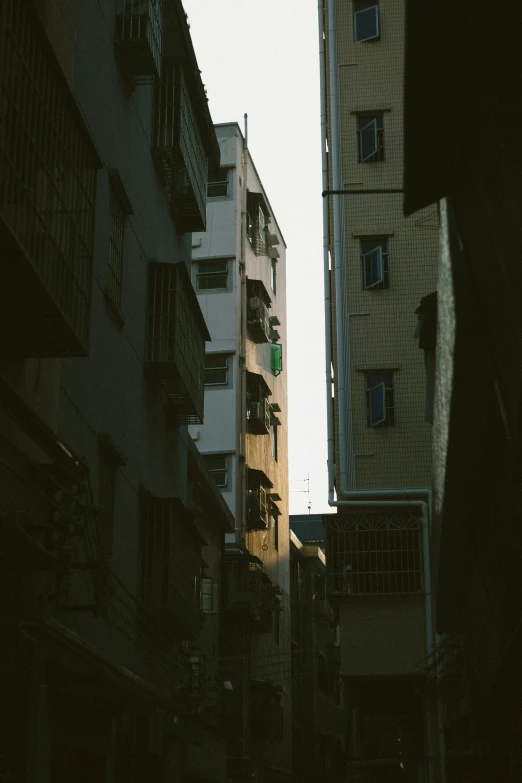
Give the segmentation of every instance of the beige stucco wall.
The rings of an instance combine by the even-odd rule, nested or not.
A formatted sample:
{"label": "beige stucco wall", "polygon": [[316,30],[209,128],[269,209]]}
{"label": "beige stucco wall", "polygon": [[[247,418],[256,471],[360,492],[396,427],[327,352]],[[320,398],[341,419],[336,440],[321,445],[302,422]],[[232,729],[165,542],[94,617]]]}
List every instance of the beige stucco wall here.
{"label": "beige stucco wall", "polygon": [[426,656],[426,634],[423,596],[364,596],[342,600],[340,606],[341,648],[341,671],[343,676],[392,676],[421,674],[424,660]]}
{"label": "beige stucco wall", "polygon": [[[402,215],[402,192],[376,193],[343,195],[346,275],[345,313],[350,314],[351,348],[351,378],[355,464],[355,486],[360,489],[423,486],[431,485],[431,426],[425,422],[425,383],[424,356],[414,336],[417,321],[415,311],[422,297],[437,289],[438,215],[434,206],[406,220]],[[352,0],[337,0],[337,50],[340,98],[342,183],[344,189],[365,190],[402,189],[403,161],[402,125],[403,121],[404,0],[379,5],[381,37],[374,42],[354,42]],[[394,370],[395,426],[371,428],[366,423],[365,370]],[[390,288],[383,290],[363,290],[360,254],[360,239],[388,236]],[[385,161],[373,163],[357,163],[357,112],[383,113]],[[339,424],[337,409],[335,419],[337,433]]]}

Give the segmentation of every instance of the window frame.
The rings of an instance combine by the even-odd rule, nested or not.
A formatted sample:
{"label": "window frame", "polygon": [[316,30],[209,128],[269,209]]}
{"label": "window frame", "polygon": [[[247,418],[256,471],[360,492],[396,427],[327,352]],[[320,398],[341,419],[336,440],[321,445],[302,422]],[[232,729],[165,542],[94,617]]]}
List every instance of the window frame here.
{"label": "window frame", "polygon": [[[204,383],[205,388],[229,387],[230,383],[230,354],[219,352],[205,354]],[[208,379],[207,373],[217,372],[221,370],[224,371],[224,380],[220,380],[211,382]],[[215,367],[208,367],[207,362],[218,359],[220,357],[224,360],[222,365]]]}
{"label": "window frame", "polygon": [[219,614],[219,582],[211,578],[203,577],[200,580],[200,610],[205,614]]}
{"label": "window frame", "polygon": [[[380,39],[380,11],[378,2],[358,2],[354,0],[353,7],[353,18],[354,38],[354,42],[359,43],[375,41]],[[358,26],[357,22],[362,14],[366,14],[370,11],[375,11],[376,29],[375,34],[367,37],[358,37]]]}
{"label": "window frame", "polygon": [[[215,454],[202,454],[209,473],[212,477],[219,490],[226,490],[230,489],[229,484],[230,476],[229,455],[225,453],[219,453]],[[224,462],[224,466],[216,467],[210,467],[210,464],[213,460],[222,458]],[[220,474],[224,472],[224,482],[219,484],[216,478],[216,474]]]}
{"label": "window frame", "polygon": [[[392,370],[370,370],[364,372],[365,380],[366,416],[367,426],[373,429],[384,427],[388,427],[395,426],[396,422],[395,407],[395,372]],[[384,403],[384,418],[372,424],[371,405],[371,393],[375,391],[380,388]]]}
{"label": "window frame", "polygon": [[[360,245],[360,251],[362,286],[363,290],[390,290],[389,258],[388,237],[363,237],[359,239]],[[366,283],[366,261],[369,255],[380,247],[381,250],[381,281],[368,286]]]}
{"label": "window frame", "polygon": [[[209,171],[207,187],[207,199],[222,198],[227,198],[229,195],[229,167],[219,167],[217,170]],[[224,185],[224,192],[217,192],[211,193],[211,188],[219,189],[220,185],[222,190]],[[217,179],[220,174],[225,179]]]}
{"label": "window frame", "polygon": [[[230,290],[229,269],[229,258],[221,258],[219,259],[200,259],[196,261],[196,292],[201,293],[222,292]],[[204,278],[209,280],[223,278],[224,276],[224,284],[208,286],[202,286],[201,282]],[[206,265],[207,269],[201,269]],[[217,268],[221,265],[221,269]]]}
{"label": "window frame", "polygon": [[[367,164],[385,162],[384,129],[384,112],[365,112],[356,114],[357,128],[357,157],[358,163]],[[363,141],[363,134],[372,125],[374,129],[374,151],[369,155],[364,156]]]}

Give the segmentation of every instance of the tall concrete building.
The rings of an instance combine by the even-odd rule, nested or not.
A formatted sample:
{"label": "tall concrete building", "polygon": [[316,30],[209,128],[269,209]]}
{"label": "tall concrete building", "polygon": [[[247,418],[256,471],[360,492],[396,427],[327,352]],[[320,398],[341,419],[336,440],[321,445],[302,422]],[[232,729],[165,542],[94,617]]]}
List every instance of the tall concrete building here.
{"label": "tall concrete building", "polygon": [[206,778],[222,783],[227,779],[223,715],[225,689],[218,675],[219,611],[216,595],[221,576],[223,534],[234,531],[234,520],[188,433],[188,421],[202,420],[205,343],[209,335],[190,279],[192,231],[205,228],[208,165],[219,165],[219,149],[181,0],[1,0],[0,5],[0,684],[0,780],[55,783],[129,780],[158,783]]}
{"label": "tall concrete building", "polygon": [[193,234],[192,278],[211,338],[205,349],[205,425],[192,425],[190,431],[235,519],[235,533],[226,535],[222,646],[223,665],[233,688],[229,701],[229,770],[232,776],[259,775],[261,780],[285,780],[291,771],[291,695],[289,555],[286,340],[286,248],[284,238],[238,124],[215,125],[221,156],[220,168],[210,172],[206,232]]}
{"label": "tall concrete building", "polygon": [[434,643],[429,561],[432,459],[423,352],[418,350],[416,310],[421,316],[436,285],[439,217],[436,205],[405,219],[403,212],[403,87],[405,3],[351,0],[324,0],[319,9],[321,74],[325,284],[326,292],[329,500],[338,512],[324,517],[327,533],[328,590],[339,616],[341,632],[341,667],[349,702],[347,754],[348,774],[359,780],[437,780],[438,738],[433,693],[419,690]]}

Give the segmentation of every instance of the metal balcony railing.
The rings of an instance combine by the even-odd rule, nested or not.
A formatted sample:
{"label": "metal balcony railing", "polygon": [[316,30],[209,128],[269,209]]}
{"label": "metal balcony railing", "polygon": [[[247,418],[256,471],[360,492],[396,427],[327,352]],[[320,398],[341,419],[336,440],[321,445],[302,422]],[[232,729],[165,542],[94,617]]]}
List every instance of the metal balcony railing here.
{"label": "metal balcony railing", "polygon": [[148,325],[146,352],[146,364],[162,382],[167,397],[175,409],[177,419],[184,423],[202,423],[204,406],[204,375],[205,343],[210,337],[186,268],[183,262],[176,264],[149,262]]}
{"label": "metal balcony railing", "polygon": [[156,83],[155,92],[153,153],[160,166],[171,205],[174,218],[181,232],[198,231],[206,231],[206,206],[208,175],[208,156],[205,150],[198,125],[194,100],[180,60],[173,58],[164,58],[161,76]]}
{"label": "metal balcony railing", "polygon": [[97,170],[101,164],[83,119],[39,19],[28,0],[4,0],[0,5],[0,236],[3,271],[0,295],[0,329],[12,351],[25,356],[78,356],[87,354],[88,342],[96,182]]}

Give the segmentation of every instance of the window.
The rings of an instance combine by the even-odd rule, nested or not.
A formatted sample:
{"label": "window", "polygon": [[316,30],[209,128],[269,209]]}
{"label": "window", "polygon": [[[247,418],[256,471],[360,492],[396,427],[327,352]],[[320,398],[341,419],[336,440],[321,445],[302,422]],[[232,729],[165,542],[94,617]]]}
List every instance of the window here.
{"label": "window", "polygon": [[384,124],[382,112],[378,114],[363,114],[357,116],[358,162],[363,163],[383,162],[385,158],[384,153]]}
{"label": "window", "polygon": [[228,487],[228,459],[226,454],[215,454],[213,455],[203,455],[205,461],[208,469],[218,487],[223,489]]}
{"label": "window", "polygon": [[389,289],[389,271],[388,238],[373,238],[360,241],[361,270],[363,289],[368,290],[376,290]]}
{"label": "window", "polygon": [[277,265],[277,260],[275,259],[271,259],[271,273],[270,280],[271,288],[274,294],[276,293]]}
{"label": "window", "polygon": [[228,260],[199,261],[197,267],[197,291],[214,290],[227,290],[228,286]]}
{"label": "window", "polygon": [[201,611],[207,614],[217,614],[219,610],[219,583],[209,578],[202,578],[201,581],[200,604]]}
{"label": "window", "polygon": [[271,517],[272,541],[273,547],[277,552],[278,548],[278,514]]}
{"label": "window", "polygon": [[375,2],[359,2],[355,0],[354,5],[354,41],[359,42],[370,41],[379,39],[380,35],[379,18],[379,5]]}
{"label": "window", "polygon": [[247,197],[247,237],[256,255],[267,255],[267,232],[269,219],[269,215],[265,200],[261,193],[248,192]]}
{"label": "window", "polygon": [[228,385],[229,366],[229,354],[217,353],[215,354],[207,354],[205,357],[205,386],[224,386]]}
{"label": "window", "polygon": [[228,168],[220,168],[215,171],[209,173],[207,193],[208,198],[228,196]]}
{"label": "window", "polygon": [[366,405],[367,425],[371,427],[382,426],[392,426],[395,424],[394,407],[394,386],[393,371],[386,370],[365,372],[366,388]]}
{"label": "window", "polygon": [[110,188],[110,216],[109,239],[109,257],[107,287],[107,292],[114,303],[121,308],[122,294],[123,262],[124,236],[126,217],[126,212],[113,187]]}
{"label": "window", "polygon": [[98,498],[99,514],[98,518],[101,543],[105,559],[109,564],[111,559],[114,518],[116,483],[118,465],[111,450],[104,444],[100,442],[99,447],[99,470],[98,474],[99,478],[99,489]]}
{"label": "window", "polygon": [[273,422],[271,430],[271,436],[272,456],[276,462],[278,459],[278,425]]}

